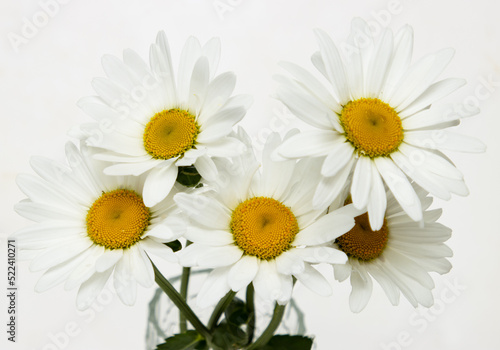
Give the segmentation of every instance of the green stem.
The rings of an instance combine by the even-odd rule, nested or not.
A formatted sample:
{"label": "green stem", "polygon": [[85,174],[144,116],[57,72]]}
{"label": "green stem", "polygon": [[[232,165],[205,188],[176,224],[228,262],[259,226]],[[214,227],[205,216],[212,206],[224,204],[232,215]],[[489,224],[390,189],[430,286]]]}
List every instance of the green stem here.
{"label": "green stem", "polygon": [[254,292],[254,288],[253,283],[250,283],[247,288],[246,293],[246,306],[248,314],[250,315],[249,318],[247,326],[248,341],[247,344],[251,344],[252,340],[253,341],[255,326],[256,317],[255,313]]}
{"label": "green stem", "polygon": [[209,331],[192,310],[181,295],[177,291],[170,283],[161,273],[157,268],[153,262],[151,261],[155,274],[155,280],[158,285],[167,295],[177,307],[179,309],[180,313],[184,314],[186,318],[193,326],[198,332],[201,335],[209,342],[211,341],[211,335]]}
{"label": "green stem", "polygon": [[227,308],[230,304],[236,294],[237,293],[231,290],[218,302],[218,303],[214,309],[214,310],[209,320],[208,325],[208,329],[212,332],[213,332],[222,314]]}
{"label": "green stem", "polygon": [[258,339],[252,344],[245,349],[252,350],[257,349],[265,345],[273,337],[274,333],[279,326],[282,320],[286,306],[282,305],[276,304],[272,318],[270,322],[267,327]]}
{"label": "green stem", "polygon": [[[184,267],[182,271],[181,285],[180,290],[180,294],[186,302],[187,304],[187,298],[189,281],[190,273],[190,268],[188,267]],[[181,312],[179,314],[179,318],[180,332],[184,334],[187,330],[187,323],[185,315]]]}

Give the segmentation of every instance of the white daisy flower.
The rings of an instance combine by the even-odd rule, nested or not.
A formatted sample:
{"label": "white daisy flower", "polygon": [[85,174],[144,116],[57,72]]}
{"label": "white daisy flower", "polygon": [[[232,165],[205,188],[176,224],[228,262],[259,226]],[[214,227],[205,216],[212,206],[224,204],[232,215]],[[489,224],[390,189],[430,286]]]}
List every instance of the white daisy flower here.
{"label": "white daisy flower", "polygon": [[321,170],[323,177],[315,193],[313,204],[318,207],[331,202],[338,196],[352,174],[351,195],[355,208],[368,208],[372,229],[381,229],[386,206],[385,183],[408,215],[417,222],[423,218],[421,204],[407,176],[432,194],[443,199],[449,199],[452,193],[467,196],[468,190],[464,183],[462,174],[439,150],[447,150],[469,152],[484,152],[484,145],[479,141],[442,129],[459,124],[460,118],[476,114],[478,110],[456,112],[451,106],[435,107],[430,105],[465,84],[463,79],[449,78],[435,82],[437,78],[451,60],[454,50],[446,49],[426,56],[411,65],[413,41],[412,27],[405,26],[394,36],[391,30],[384,30],[377,42],[373,39],[368,25],[361,18],[352,21],[352,30],[347,42],[341,46],[342,54],[329,36],[319,29],[315,33],[321,50],[312,56],[312,62],[328,81],[330,88],[326,87],[309,72],[294,64],[284,62],[283,67],[293,75],[294,79],[279,77],[281,83],[276,95],[295,115],[317,129],[304,132],[289,139],[279,148],[278,153],[285,158],[322,157],[324,161]]}
{"label": "white daisy flower", "polygon": [[331,291],[329,283],[311,264],[326,262],[344,263],[347,258],[345,254],[324,244],[348,231],[354,224],[353,217],[362,213],[350,205],[324,215],[325,209],[313,210],[311,205],[313,190],[319,178],[319,161],[311,159],[299,161],[291,160],[276,163],[270,159],[270,155],[282,141],[277,134],[272,134],[263,149],[262,172],[258,171],[259,165],[253,156],[248,154],[236,160],[236,167],[228,163],[223,183],[217,190],[198,194],[177,194],[174,199],[191,220],[191,225],[187,228],[185,238],[193,243],[179,252],[180,263],[185,266],[197,266],[214,269],[203,284],[197,300],[200,307],[206,307],[214,304],[230,290],[238,291],[253,282],[256,292],[265,300],[286,304],[291,297],[294,277],[307,287],[321,295],[328,295]]}
{"label": "white daisy flower", "polygon": [[428,272],[432,271],[442,274],[449,272],[451,265],[447,258],[452,256],[452,250],[443,243],[451,237],[451,230],[445,226],[436,222],[442,214],[442,209],[424,211],[432,204],[432,198],[426,197],[427,192],[415,186],[415,190],[423,206],[423,227],[413,220],[406,214],[390,192],[387,192],[388,204],[383,224],[380,230],[372,230],[369,225],[368,212],[355,218],[356,224],[348,233],[337,238],[333,246],[345,252],[349,258],[347,264],[339,265],[334,265],[334,275],[337,280],[342,281],[349,277],[352,288],[349,301],[351,310],[358,313],[365,308],[371,296],[373,284],[372,278],[378,282],[385,292],[391,303],[396,306],[399,302],[400,291],[415,308],[420,304],[426,307],[433,306],[433,296],[431,291],[434,287],[434,283]]}
{"label": "white daisy flower", "polygon": [[66,145],[66,155],[70,167],[41,157],[33,157],[30,165],[41,178],[31,175],[18,175],[17,182],[20,188],[29,198],[16,204],[15,211],[38,224],[21,230],[13,234],[23,255],[32,259],[30,266],[31,272],[46,270],[35,286],[35,291],[42,292],[64,282],[66,291],[79,287],[76,303],[80,310],[90,306],[112,274],[115,290],[124,304],[133,305],[135,301],[137,284],[147,288],[154,284],[154,271],[148,255],[153,254],[174,262],[178,261],[171,249],[162,243],[176,240],[184,227],[178,217],[178,210],[172,198],[178,191],[174,189],[165,200],[151,207],[145,206],[142,196],[144,176],[107,176],[102,173],[105,163],[92,158],[92,153],[84,147],[81,153],[71,142]]}
{"label": "white daisy flower", "polygon": [[86,138],[87,145],[100,148],[104,151],[97,155],[98,159],[114,162],[103,171],[110,175],[138,175],[147,173],[143,194],[146,206],[153,206],[167,196],[177,177],[178,167],[194,165],[204,179],[213,180],[217,175],[217,170],[211,157],[227,157],[241,153],[242,144],[236,139],[228,136],[234,125],[242,119],[251,101],[248,96],[239,95],[231,97],[236,81],[235,75],[229,71],[214,77],[220,54],[220,41],[212,38],[203,48],[197,39],[192,37],[188,39],[181,54],[179,68],[176,81],[169,47],[165,33],[160,32],[150,50],[150,68],[133,50],[124,50],[122,61],[113,56],[104,56],[102,62],[107,78],[97,78],[91,83],[98,96],[83,98],[78,105],[88,114],[100,123],[81,125],[78,135]]}

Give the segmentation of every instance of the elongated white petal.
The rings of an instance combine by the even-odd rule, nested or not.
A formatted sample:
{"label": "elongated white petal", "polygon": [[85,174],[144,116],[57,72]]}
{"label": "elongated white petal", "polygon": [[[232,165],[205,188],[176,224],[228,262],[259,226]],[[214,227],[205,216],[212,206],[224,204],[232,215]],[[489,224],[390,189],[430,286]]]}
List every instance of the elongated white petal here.
{"label": "elongated white petal", "polygon": [[369,219],[371,228],[376,231],[380,230],[383,224],[386,211],[387,203],[386,191],[380,175],[374,163],[371,167],[372,175],[372,185],[368,202],[367,206],[367,210],[369,214]]}
{"label": "elongated white petal", "polygon": [[373,284],[371,278],[364,272],[358,270],[351,273],[350,281],[352,286],[352,290],[349,299],[349,303],[351,311],[357,313],[363,310],[367,304],[371,296]]}
{"label": "elongated white petal", "polygon": [[233,291],[238,291],[246,287],[255,277],[258,271],[259,267],[259,263],[257,258],[253,256],[245,255],[237,262],[234,265],[230,270],[228,276],[228,281],[229,285]]}
{"label": "elongated white petal", "polygon": [[390,159],[383,157],[379,157],[375,159],[375,163],[380,174],[398,202],[405,211],[413,220],[418,221],[422,220],[422,209],[420,201],[413,188],[410,184],[406,177],[396,165]]}
{"label": "elongated white petal", "polygon": [[151,207],[155,205],[164,199],[168,195],[172,188],[176,180],[178,171],[177,167],[171,163],[169,164],[165,164],[165,166],[154,168],[148,175],[144,183],[143,195],[144,203],[147,207]]}
{"label": "elongated white petal", "polygon": [[343,105],[349,101],[350,97],[350,92],[349,87],[347,84],[347,79],[343,62],[341,57],[335,45],[329,36],[323,31],[318,29],[314,31],[320,48],[321,55],[325,65],[326,71],[331,82],[336,95],[339,99],[340,104]]}
{"label": "elongated white petal", "polygon": [[96,273],[90,278],[81,285],[78,292],[77,297],[76,303],[79,310],[84,310],[91,306],[96,297],[99,295],[111,275],[112,269],[106,271],[101,273]]}
{"label": "elongated white petal", "polygon": [[306,264],[303,272],[295,275],[296,278],[309,289],[314,292],[322,296],[329,296],[332,291],[330,284],[326,280],[322,274],[308,264]]}
{"label": "elongated white petal", "polygon": [[293,243],[297,246],[304,245],[314,245],[321,244],[332,241],[349,231],[354,225],[354,216],[342,215],[331,213],[323,216],[311,225],[298,233]]}
{"label": "elongated white petal", "polygon": [[230,269],[230,267],[215,268],[207,277],[203,284],[197,297],[197,305],[201,308],[205,308],[214,305],[231,289],[228,283],[228,276]]}
{"label": "elongated white petal", "polygon": [[208,249],[198,257],[197,261],[199,265],[204,267],[213,268],[231,265],[238,261],[241,257],[243,255],[243,251],[237,247],[233,245],[226,245],[228,246],[212,247]]}
{"label": "elongated white petal", "polygon": [[225,230],[229,228],[230,216],[229,210],[216,200],[207,196],[197,195],[190,195],[182,193],[177,193],[174,198],[175,201],[184,212],[192,219],[204,226],[215,229]]}
{"label": "elongated white petal", "polygon": [[234,243],[234,238],[232,234],[228,231],[222,230],[209,230],[193,226],[187,228],[185,236],[187,239],[193,242],[198,243],[209,246],[221,246],[228,245]]}
{"label": "elongated white petal", "polygon": [[410,131],[405,133],[404,141],[412,145],[432,149],[437,149],[475,153],[480,153],[484,152],[486,148],[484,144],[477,139],[450,132],[448,131],[441,130],[439,131]]}
{"label": "elongated white petal", "polygon": [[367,206],[369,197],[371,191],[372,183],[372,160],[368,157],[360,157],[357,163],[354,171],[351,189],[352,202],[356,208],[361,209]]}

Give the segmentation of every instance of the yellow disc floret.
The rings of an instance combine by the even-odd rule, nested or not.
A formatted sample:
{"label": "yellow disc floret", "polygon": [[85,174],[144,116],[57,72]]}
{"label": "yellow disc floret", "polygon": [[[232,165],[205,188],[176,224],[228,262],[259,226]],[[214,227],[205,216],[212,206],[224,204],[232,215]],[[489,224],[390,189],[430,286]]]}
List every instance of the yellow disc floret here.
{"label": "yellow disc floret", "polygon": [[381,229],[377,231],[372,231],[370,226],[368,212],[355,218],[355,226],[347,233],[337,238],[335,242],[341,250],[351,257],[356,258],[362,261],[369,261],[376,258],[382,254],[387,244],[389,232],[385,220]]}
{"label": "yellow disc floret", "polygon": [[123,189],[119,189],[109,192],[105,192],[96,200],[88,211],[86,219],[87,233],[90,239],[95,243],[103,246],[108,249],[123,249],[128,248],[140,240],[140,238],[149,224],[151,215],[149,208],[144,205],[142,197],[133,191]]}
{"label": "yellow disc floret", "polygon": [[340,117],[340,121],[345,133],[347,139],[356,149],[359,154],[371,157],[387,156],[396,151],[403,140],[403,132],[402,123],[400,117],[392,107],[378,99],[374,98],[363,98],[348,102],[342,110]]}
{"label": "yellow disc floret", "polygon": [[145,150],[155,159],[168,159],[179,156],[182,156],[185,152],[194,147],[199,130],[195,117],[187,111],[178,109],[170,109],[158,113],[153,116],[146,126],[143,137]]}
{"label": "yellow disc floret", "polygon": [[257,257],[264,260],[274,259],[289,248],[299,230],[298,224],[295,216],[290,209],[280,202],[274,199],[266,197],[254,197],[239,204],[233,212],[230,224],[231,231],[234,237],[236,245],[243,250],[245,254]]}

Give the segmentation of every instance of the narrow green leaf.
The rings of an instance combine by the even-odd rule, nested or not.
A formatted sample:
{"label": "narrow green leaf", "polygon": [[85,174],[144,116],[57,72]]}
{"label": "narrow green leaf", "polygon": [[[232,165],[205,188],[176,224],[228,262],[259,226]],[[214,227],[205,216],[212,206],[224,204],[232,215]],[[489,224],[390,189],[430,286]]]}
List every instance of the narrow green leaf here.
{"label": "narrow green leaf", "polygon": [[274,335],[264,347],[259,348],[259,350],[309,350],[312,348],[313,340],[314,339],[302,336],[295,335],[297,336],[287,335]]}
{"label": "narrow green leaf", "polygon": [[223,320],[216,328],[213,334],[212,343],[219,347],[223,349],[239,349],[246,344],[248,338],[246,333],[242,329],[238,327],[233,324],[229,324],[224,321]]}
{"label": "narrow green leaf", "polygon": [[250,315],[246,306],[245,302],[238,298],[233,298],[230,304],[225,311],[225,318],[229,324],[233,324],[237,326],[240,326],[247,323],[250,317]]}
{"label": "narrow green leaf", "polygon": [[203,350],[207,348],[206,343],[203,338],[203,337],[193,330],[190,330],[185,333],[175,335],[166,339],[166,342],[157,346],[157,350]]}

